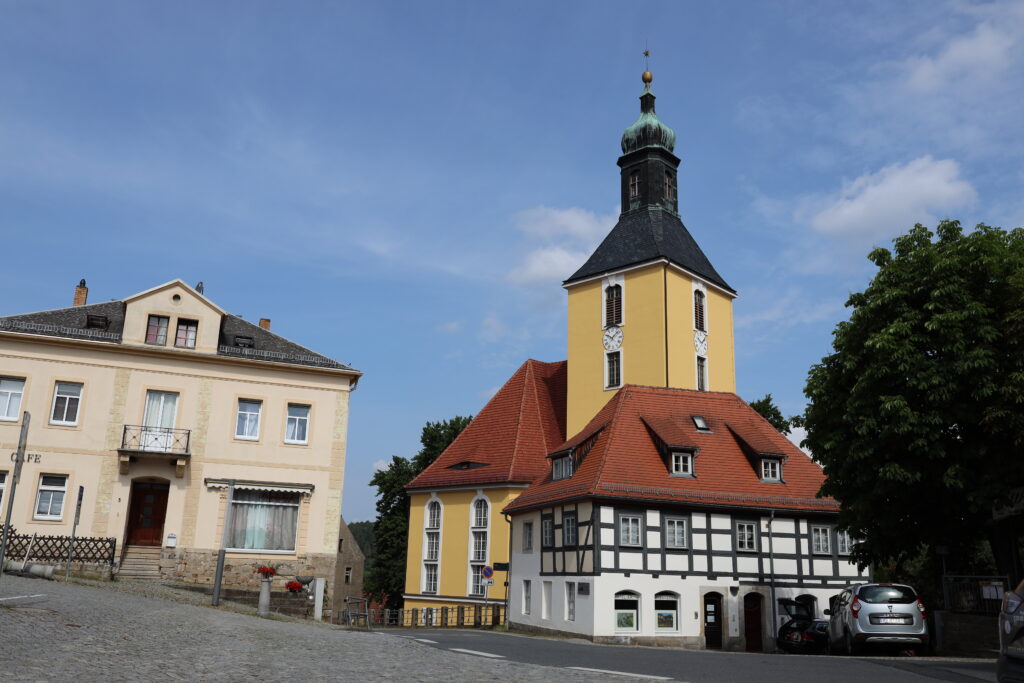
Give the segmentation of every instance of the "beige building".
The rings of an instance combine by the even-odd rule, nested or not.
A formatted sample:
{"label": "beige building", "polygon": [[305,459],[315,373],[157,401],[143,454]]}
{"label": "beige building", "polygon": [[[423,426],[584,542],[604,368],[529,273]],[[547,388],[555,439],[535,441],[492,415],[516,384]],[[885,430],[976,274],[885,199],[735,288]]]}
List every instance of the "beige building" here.
{"label": "beige building", "polygon": [[[16,494],[12,522],[19,534],[70,535],[79,487],[84,489],[78,536],[115,537],[121,573],[200,583],[212,583],[217,552],[222,546],[229,480],[237,481],[227,539],[226,585],[256,585],[255,567],[274,564],[282,576],[301,574],[333,578],[335,574],[348,424],[349,395],[362,373],[272,333],[268,318],[256,325],[224,311],[198,291],[178,279],[119,301],[89,304],[84,280],[76,287],[73,307],[0,318],[0,451],[10,453],[16,448],[24,410],[31,414],[26,460]],[[5,512],[13,467],[6,456],[0,464],[0,501]]]}

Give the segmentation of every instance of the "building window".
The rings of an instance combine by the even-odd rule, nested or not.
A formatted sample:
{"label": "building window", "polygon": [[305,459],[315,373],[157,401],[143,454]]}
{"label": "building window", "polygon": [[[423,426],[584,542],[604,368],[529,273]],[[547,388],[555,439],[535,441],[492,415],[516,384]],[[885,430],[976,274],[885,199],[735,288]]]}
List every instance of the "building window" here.
{"label": "building window", "polygon": [[552,459],[552,480],[558,480],[564,479],[572,477],[573,472],[573,465],[571,456],[567,456],[563,457]]}
{"label": "building window", "polygon": [[575,621],[575,609],[576,587],[575,582],[566,582],[565,586],[566,604],[566,608],[565,619],[568,621]]}
{"label": "building window", "polygon": [[630,592],[620,592],[615,595],[614,605],[615,615],[615,629],[618,631],[634,631],[638,630],[638,617],[639,597],[636,593]]}
{"label": "building window", "polygon": [[436,564],[425,564],[425,570],[424,593],[429,593],[436,594],[438,590],[438,568]]}
{"label": "building window", "polygon": [[617,326],[622,324],[622,285],[615,284],[607,287],[605,290],[605,327]]}
{"label": "building window", "polygon": [[687,520],[680,518],[668,518],[666,521],[666,534],[665,545],[669,548],[687,548]]}
{"label": "building window", "polygon": [[0,420],[9,421],[15,421],[19,419],[21,404],[24,390],[25,380],[20,378],[6,377],[0,377]]}
{"label": "building window", "polygon": [[288,404],[287,411],[286,432],[285,439],[286,443],[299,444],[304,444],[308,443],[308,428],[310,409],[309,405]]}
{"label": "building window", "polygon": [[524,521],[522,528],[522,552],[532,552],[533,546],[532,534],[533,534],[533,521]]}
{"label": "building window", "polygon": [[175,347],[195,349],[196,343],[198,321],[178,318],[177,329],[175,340]]}
{"label": "building window", "polygon": [[553,520],[549,517],[542,518],[542,547],[549,548],[554,546]]}
{"label": "building window", "polygon": [[6,485],[7,471],[0,471],[0,510],[3,510],[3,502]]}
{"label": "building window", "polygon": [[234,493],[232,527],[230,531],[229,548],[237,550],[294,551],[300,496],[300,492],[246,489],[236,489]]}
{"label": "building window", "polygon": [[472,538],[473,543],[472,554],[472,562],[485,563],[487,556],[487,531],[472,531]]}
{"label": "building window", "polygon": [[841,555],[848,555],[851,553],[852,545],[850,536],[848,531],[844,530],[836,530],[837,552]]}
{"label": "building window", "polygon": [[812,552],[815,554],[831,554],[830,539],[830,529],[827,527],[812,527],[811,531],[812,539]]}
{"label": "building window", "polygon": [[655,624],[656,630],[663,631],[674,631],[678,630],[678,595],[670,592],[662,592],[655,595]]}
{"label": "building window", "polygon": [[692,416],[692,419],[697,430],[702,431],[710,431],[710,428],[705,418],[701,416]]}
{"label": "building window", "polygon": [[487,562],[488,542],[489,505],[485,499],[476,499],[473,505],[470,558],[471,584],[470,595],[481,595],[485,593],[483,581],[482,571]]}
{"label": "building window", "polygon": [[480,596],[484,594],[485,587],[483,583],[483,578],[482,574],[483,564],[473,564],[471,567],[471,590],[470,594],[474,596]]}
{"label": "building window", "polygon": [[352,573],[352,567],[346,567],[344,574],[344,585],[351,585]]}
{"label": "building window", "polygon": [[705,300],[706,298],[704,292],[700,290],[694,290],[694,326],[696,330],[702,331],[706,331],[705,306]]}
{"label": "building window", "polygon": [[665,174],[665,198],[671,201],[674,201],[676,197],[676,187],[674,174],[667,171]]}
{"label": "building window", "polygon": [[694,475],[693,466],[693,453],[674,452],[671,454],[672,460],[672,474],[683,476],[688,476],[692,477]]}
{"label": "building window", "polygon": [[259,427],[262,402],[257,400],[239,399],[236,430],[236,438],[247,440],[257,440],[259,437]]}
{"label": "building window", "polygon": [[474,504],[474,512],[473,527],[480,528],[484,528],[488,527],[488,509],[489,507],[487,501],[483,499],[477,499]]}
{"label": "building window", "polygon": [[66,491],[67,475],[52,475],[42,474],[40,478],[35,511],[32,519],[39,520],[58,520],[62,518],[63,507]]}
{"label": "building window", "polygon": [[435,562],[439,559],[439,531],[426,531],[426,545],[425,560]]}
{"label": "building window", "polygon": [[761,459],[761,477],[763,481],[777,482],[781,481],[781,465],[779,461],[774,459]]}
{"label": "building window", "polygon": [[552,581],[544,581],[542,584],[542,619],[546,620],[550,619],[550,609],[552,593]]}
{"label": "building window", "polygon": [[621,384],[621,351],[615,351],[606,353],[607,366],[606,381],[606,388],[618,388]]}
{"label": "building window", "polygon": [[736,544],[737,550],[744,551],[756,551],[757,547],[756,528],[754,523],[746,522],[737,522],[735,527],[736,533]]}
{"label": "building window", "polygon": [[639,516],[632,516],[624,515],[620,517],[620,545],[637,546],[641,545],[640,526],[641,520]]}
{"label": "building window", "polygon": [[169,318],[165,316],[149,315],[146,336],[146,344],[166,345],[169,322]]}
{"label": "building window", "polygon": [[576,515],[575,513],[564,513],[562,526],[563,536],[563,546],[576,546],[578,542],[578,529]]}
{"label": "building window", "polygon": [[640,197],[640,179],[639,174],[631,174],[629,181],[629,199],[635,199]]}
{"label": "building window", "polygon": [[439,547],[440,543],[441,509],[440,501],[432,500],[427,505],[425,519],[424,556],[424,593],[437,593],[437,586],[438,564],[440,556]]}
{"label": "building window", "polygon": [[697,358],[697,391],[707,391],[707,358],[699,356]]}
{"label": "building window", "polygon": [[57,382],[55,388],[50,424],[72,426],[77,424],[80,399],[83,385],[79,383]]}
{"label": "building window", "polygon": [[532,594],[532,584],[530,580],[523,580],[522,605],[522,611],[525,616],[531,614]]}

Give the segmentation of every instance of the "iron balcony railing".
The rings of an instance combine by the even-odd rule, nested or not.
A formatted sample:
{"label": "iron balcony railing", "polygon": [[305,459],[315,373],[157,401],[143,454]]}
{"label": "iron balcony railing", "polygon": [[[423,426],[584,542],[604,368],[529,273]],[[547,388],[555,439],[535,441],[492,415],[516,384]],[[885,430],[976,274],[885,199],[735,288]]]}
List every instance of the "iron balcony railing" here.
{"label": "iron balcony railing", "polygon": [[180,455],[188,455],[190,451],[190,429],[175,429],[137,425],[125,425],[120,450],[125,451],[148,453],[162,453]]}

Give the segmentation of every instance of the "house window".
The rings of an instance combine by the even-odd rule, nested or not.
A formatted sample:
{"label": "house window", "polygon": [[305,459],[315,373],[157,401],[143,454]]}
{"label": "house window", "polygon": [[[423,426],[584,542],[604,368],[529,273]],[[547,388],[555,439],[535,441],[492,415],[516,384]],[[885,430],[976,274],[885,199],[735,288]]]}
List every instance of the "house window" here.
{"label": "house window", "polygon": [[565,586],[566,596],[566,608],[565,619],[568,621],[575,621],[575,609],[576,587],[575,582],[566,582]]}
{"label": "house window", "polygon": [[662,592],[655,595],[655,624],[656,630],[663,631],[674,631],[678,630],[678,603],[679,599],[677,594],[669,592]]}
{"label": "house window", "polygon": [[768,481],[777,482],[781,481],[781,466],[779,461],[774,459],[761,459],[761,477],[763,481]]}
{"label": "house window", "polygon": [[247,489],[236,489],[233,498],[233,517],[229,540],[229,548],[237,550],[294,551],[300,496],[300,492]]}
{"label": "house window", "polygon": [[665,545],[669,548],[687,548],[687,520],[680,518],[668,518],[666,521]]}
{"label": "house window", "polygon": [[558,458],[552,460],[553,473],[552,476],[553,480],[559,480],[569,478],[573,475],[573,465],[571,456],[566,456]]}
{"label": "house window", "polygon": [[640,179],[639,174],[631,174],[629,181],[629,199],[635,199],[640,197]]}
{"label": "house window", "polygon": [[488,520],[489,506],[485,499],[476,499],[473,505],[470,558],[471,584],[470,595],[484,595],[484,589],[482,571],[487,562],[488,542]]}
{"label": "house window", "polygon": [[308,443],[308,428],[310,409],[309,405],[288,404],[287,411],[286,432],[285,439],[286,443],[299,444],[304,444]]}
{"label": "house window", "polygon": [[426,531],[426,547],[425,560],[435,562],[439,559],[439,531]]}
{"label": "house window", "polygon": [[710,428],[707,423],[704,417],[700,416],[692,416],[692,419],[696,428],[700,431],[710,431]]}
{"label": "house window", "polygon": [[488,525],[488,509],[489,507],[487,501],[483,499],[477,499],[474,504],[474,517],[473,526],[477,528],[486,528]]}
{"label": "house window", "polygon": [[166,345],[169,322],[169,318],[165,316],[149,315],[145,342],[148,344]]}
{"label": "house window", "polygon": [[620,517],[620,545],[640,546],[640,517],[624,515]]}
{"label": "house window", "polygon": [[196,343],[198,321],[178,318],[177,329],[175,340],[175,347],[195,349]]}
{"label": "house window", "polygon": [[830,529],[827,527],[812,527],[811,531],[812,539],[812,552],[815,554],[831,554],[830,537]]}
{"label": "house window", "polygon": [[484,594],[484,588],[482,570],[484,565],[480,564],[473,564],[471,567],[471,595],[479,596]]}
{"label": "house window", "polygon": [[707,358],[699,356],[697,358],[697,391],[707,391]]}
{"label": "house window", "polygon": [[532,534],[533,534],[533,521],[527,521],[523,523],[522,530],[522,552],[532,552],[533,546]]}
{"label": "house window", "polygon": [[676,187],[674,174],[670,172],[665,172],[665,198],[671,201],[674,201],[676,197]]}
{"label": "house window", "polygon": [[568,546],[576,546],[578,541],[578,529],[576,515],[575,513],[565,513],[563,516],[563,545]]}
{"label": "house window", "polygon": [[550,619],[550,609],[552,594],[552,581],[544,581],[542,584],[542,619],[546,620]]}
{"label": "house window", "polygon": [[542,547],[553,547],[554,543],[553,522],[552,518],[548,517],[542,518]]}
{"label": "house window", "polygon": [[615,617],[615,629],[618,631],[634,631],[638,630],[638,617],[639,597],[636,593],[630,592],[620,592],[615,595],[614,605]]}
{"label": "house window", "polygon": [[615,351],[606,353],[607,370],[606,377],[606,388],[618,388],[621,384],[621,351]]}
{"label": "house window", "polygon": [[427,523],[427,528],[432,529],[439,529],[440,525],[441,507],[438,501],[435,500],[430,502],[428,506]]}
{"label": "house window", "polygon": [[473,545],[472,552],[472,561],[482,563],[486,562],[487,552],[487,531],[474,531],[472,534]]}
{"label": "house window", "polygon": [[424,593],[437,593],[438,589],[438,568],[436,564],[426,564],[425,567]]}
{"label": "house window", "polygon": [[259,427],[262,402],[257,400],[239,399],[236,429],[236,438],[247,440],[257,440],[259,437]]}
{"label": "house window", "polygon": [[427,505],[425,519],[424,554],[424,580],[423,593],[437,593],[437,586],[438,564],[440,555],[439,548],[440,542],[441,508],[440,502],[432,499]]}
{"label": "house window", "polygon": [[672,474],[683,476],[693,476],[693,453],[675,452],[671,454],[672,460]]}
{"label": "house window", "polygon": [[702,331],[706,331],[705,308],[705,302],[706,298],[704,292],[700,290],[694,290],[694,326],[696,330]]}
{"label": "house window", "polygon": [[622,325],[622,286],[617,284],[609,286],[605,289],[605,327]]}
{"label": "house window", "polygon": [[522,605],[522,611],[525,616],[531,614],[532,594],[532,584],[530,580],[523,580]]}
{"label": "house window", "polygon": [[757,541],[755,524],[750,522],[738,522],[735,527],[736,533],[736,544],[737,550],[744,551],[757,551]]}
{"label": "house window", "polygon": [[848,531],[844,530],[836,530],[837,552],[841,555],[848,555],[851,553],[852,545],[850,536]]}
{"label": "house window", "polygon": [[6,486],[7,471],[0,471],[0,509],[3,509],[2,505]]}
{"label": "house window", "polygon": [[57,382],[55,388],[50,424],[72,426],[77,424],[79,406],[83,385],[79,383]]}
{"label": "house window", "polygon": [[42,474],[40,478],[36,504],[33,519],[38,520],[61,520],[66,490],[67,475],[54,475]]}
{"label": "house window", "polygon": [[344,574],[344,585],[351,585],[352,573],[352,567],[346,567]]}
{"label": "house window", "polygon": [[9,421],[14,421],[18,420],[20,413],[20,408],[24,390],[25,380],[21,378],[5,377],[0,377],[0,420]]}

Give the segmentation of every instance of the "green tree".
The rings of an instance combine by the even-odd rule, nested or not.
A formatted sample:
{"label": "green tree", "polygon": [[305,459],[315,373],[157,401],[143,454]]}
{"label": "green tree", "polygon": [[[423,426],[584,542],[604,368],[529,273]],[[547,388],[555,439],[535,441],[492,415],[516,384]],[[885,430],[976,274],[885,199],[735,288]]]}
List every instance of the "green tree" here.
{"label": "green tree", "polygon": [[376,472],[370,482],[377,490],[376,510],[378,514],[373,526],[375,553],[373,567],[367,570],[364,584],[366,593],[389,608],[400,608],[405,585],[406,547],[408,536],[409,501],[404,487],[432,463],[471,421],[472,417],[456,416],[450,420],[426,423],[421,434],[421,449],[411,460],[394,455],[387,468]]}
{"label": "green tree", "polygon": [[771,393],[767,393],[764,397],[749,404],[752,408],[768,421],[771,425],[781,433],[785,435],[790,433],[793,420],[785,418],[778,407],[774,402]]}
{"label": "green tree", "polygon": [[374,533],[374,521],[359,521],[348,524],[348,527],[364,555],[365,560],[364,571],[368,573],[373,566],[376,555]]}
{"label": "green tree", "polygon": [[878,270],[864,291],[849,296],[850,318],[835,328],[832,353],[810,369],[805,392],[810,402],[804,416],[808,446],[829,477],[820,491],[841,501],[840,525],[864,542],[855,545],[854,558],[863,563],[874,562],[897,577],[905,564],[945,546],[950,562],[978,556],[977,539],[987,536],[1002,572],[1020,574],[1020,518],[994,523],[993,510],[1024,482],[1024,458],[1019,457],[1024,435],[1024,229],[1008,231],[983,225],[966,235],[957,221],[942,221],[934,233],[919,225],[894,241],[894,252],[878,247],[868,255]]}

